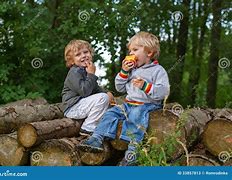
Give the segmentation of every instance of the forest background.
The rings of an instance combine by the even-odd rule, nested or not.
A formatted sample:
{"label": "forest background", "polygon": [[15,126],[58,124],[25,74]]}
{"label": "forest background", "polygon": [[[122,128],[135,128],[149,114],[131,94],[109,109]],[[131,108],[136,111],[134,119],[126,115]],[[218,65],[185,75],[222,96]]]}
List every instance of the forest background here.
{"label": "forest background", "polygon": [[74,0],[2,0],[0,6],[0,104],[25,98],[45,97],[50,103],[61,102],[61,93],[64,80],[68,71],[64,61],[64,47],[71,39],[83,39],[91,42],[95,50],[94,62],[98,67],[101,77],[98,82],[118,96],[114,86],[114,79],[121,66],[121,62],[128,53],[126,46],[129,38],[139,31],[148,31],[158,36],[161,44],[161,53],[158,61],[167,71],[170,79],[171,93],[167,102],[179,102],[183,107],[192,106],[227,108],[232,107],[232,42],[232,20],[232,2],[224,0],[150,0],[143,1],[139,0],[100,0],[96,1]]}

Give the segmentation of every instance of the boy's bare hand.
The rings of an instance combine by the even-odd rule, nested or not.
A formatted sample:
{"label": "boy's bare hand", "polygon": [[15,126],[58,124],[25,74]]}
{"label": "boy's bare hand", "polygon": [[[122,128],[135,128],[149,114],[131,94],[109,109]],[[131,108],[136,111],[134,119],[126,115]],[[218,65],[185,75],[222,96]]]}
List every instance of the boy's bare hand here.
{"label": "boy's bare hand", "polygon": [[124,59],[122,62],[122,69],[125,71],[129,71],[134,67],[134,63],[132,62],[130,62]]}
{"label": "boy's bare hand", "polygon": [[107,92],[107,94],[109,98],[109,103],[112,104],[116,104],[115,98],[114,97],[112,93],[111,92]]}
{"label": "boy's bare hand", "polygon": [[137,79],[132,79],[132,84],[136,87],[140,88],[140,90],[143,86],[145,81],[144,80],[140,78],[135,78]]}
{"label": "boy's bare hand", "polygon": [[96,66],[92,63],[94,62],[89,61],[91,62],[86,62],[86,69],[87,73],[94,74],[95,74],[96,68]]}

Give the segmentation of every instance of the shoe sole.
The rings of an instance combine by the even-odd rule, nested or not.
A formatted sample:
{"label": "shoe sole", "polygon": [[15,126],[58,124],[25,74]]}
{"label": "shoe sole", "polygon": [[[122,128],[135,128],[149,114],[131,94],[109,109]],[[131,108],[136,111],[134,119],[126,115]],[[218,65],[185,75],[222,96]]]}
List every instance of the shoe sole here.
{"label": "shoe sole", "polygon": [[87,145],[85,145],[82,144],[77,147],[77,148],[82,151],[87,152],[96,153],[100,153],[104,151],[104,149],[100,148],[95,148],[97,147],[92,148],[94,147]]}
{"label": "shoe sole", "polygon": [[79,135],[84,136],[88,136],[88,137],[92,135],[90,134],[80,132]]}

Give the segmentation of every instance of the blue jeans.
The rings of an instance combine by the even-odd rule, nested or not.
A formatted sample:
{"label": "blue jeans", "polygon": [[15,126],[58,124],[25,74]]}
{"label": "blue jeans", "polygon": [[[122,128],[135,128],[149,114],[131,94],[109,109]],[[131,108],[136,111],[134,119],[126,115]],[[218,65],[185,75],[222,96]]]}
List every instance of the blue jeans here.
{"label": "blue jeans", "polygon": [[156,104],[147,103],[143,105],[135,106],[124,103],[121,107],[117,106],[115,106],[107,110],[103,116],[94,132],[94,134],[96,134],[113,139],[117,138],[116,137],[118,121],[122,121],[122,129],[120,137],[121,140],[127,141],[131,143],[132,142],[140,143],[143,139],[149,123],[149,112],[163,108],[162,107],[162,105]]}

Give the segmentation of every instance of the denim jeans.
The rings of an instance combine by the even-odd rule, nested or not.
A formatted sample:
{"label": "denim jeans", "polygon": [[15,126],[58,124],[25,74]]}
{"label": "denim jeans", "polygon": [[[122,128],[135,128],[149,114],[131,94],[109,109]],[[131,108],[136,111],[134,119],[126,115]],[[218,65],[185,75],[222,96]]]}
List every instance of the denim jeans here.
{"label": "denim jeans", "polygon": [[149,122],[149,112],[162,108],[162,105],[156,104],[147,103],[143,105],[135,106],[124,103],[123,105],[119,106],[115,106],[107,110],[103,116],[94,132],[94,134],[99,135],[113,139],[115,139],[117,131],[117,126],[119,121],[122,121],[122,129],[120,137],[120,139],[125,141],[139,143],[143,140],[144,136],[145,131],[146,132]]}

